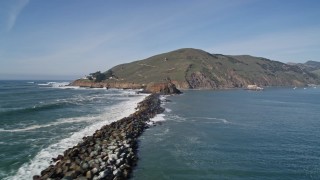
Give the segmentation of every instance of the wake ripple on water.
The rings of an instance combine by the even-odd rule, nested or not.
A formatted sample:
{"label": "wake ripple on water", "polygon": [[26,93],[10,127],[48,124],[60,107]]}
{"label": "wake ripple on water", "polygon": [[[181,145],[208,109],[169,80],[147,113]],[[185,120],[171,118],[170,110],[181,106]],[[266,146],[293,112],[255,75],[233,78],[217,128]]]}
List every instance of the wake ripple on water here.
{"label": "wake ripple on water", "polygon": [[211,120],[215,120],[212,122],[209,123],[219,123],[230,124],[231,122],[225,119],[220,118],[208,117],[190,117],[190,119],[200,119]]}
{"label": "wake ripple on water", "polygon": [[[98,129],[99,129],[104,125],[109,124],[114,121],[118,120],[124,117],[128,116],[133,113],[138,102],[142,101],[146,97],[145,93],[128,100],[107,108],[105,113],[102,114],[98,117],[101,121],[96,121],[92,124],[83,129],[78,132],[73,133],[70,137],[63,139],[56,143],[50,145],[46,148],[42,149],[31,161],[22,165],[19,169],[17,173],[13,176],[5,178],[7,180],[15,180],[28,179],[32,179],[33,175],[40,174],[40,171],[44,169],[49,166],[52,158],[57,156],[62,153],[67,149],[75,145],[82,140],[82,137],[86,136],[91,135]],[[61,123],[76,121],[80,121],[84,119],[79,119],[67,119],[61,120],[60,124]],[[37,127],[29,127],[25,129],[39,128]],[[46,127],[51,124],[47,124]],[[82,118],[87,118],[86,116]]]}

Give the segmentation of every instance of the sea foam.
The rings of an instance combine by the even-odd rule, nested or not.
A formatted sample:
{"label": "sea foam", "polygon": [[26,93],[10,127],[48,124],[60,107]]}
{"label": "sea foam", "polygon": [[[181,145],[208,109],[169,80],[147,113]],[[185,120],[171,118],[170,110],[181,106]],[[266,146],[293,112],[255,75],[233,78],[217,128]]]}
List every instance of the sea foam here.
{"label": "sea foam", "polygon": [[0,132],[21,132],[30,131],[47,127],[61,125],[61,124],[74,123],[84,122],[88,122],[96,120],[98,121],[101,119],[101,115],[97,116],[85,116],[81,117],[63,118],[59,119],[55,122],[50,123],[41,125],[31,125],[23,128],[9,129],[4,129],[0,128]]}
{"label": "sea foam", "polygon": [[147,124],[149,125],[153,125],[160,122],[167,120],[164,118],[166,116],[163,114],[158,114],[153,118],[151,118],[149,122]]}
{"label": "sea foam", "polygon": [[46,83],[39,83],[38,86],[48,86],[57,88],[60,87],[65,87],[71,83],[69,82],[48,82]]}
{"label": "sea foam", "polygon": [[[165,114],[161,113],[163,114],[158,114],[153,118],[151,118],[149,122],[146,124],[150,125],[154,125],[155,124],[166,120],[165,118]],[[160,95],[160,99],[162,103],[162,104],[166,104],[164,103],[165,101],[167,96],[166,95],[162,95],[161,97]],[[167,112],[171,112],[171,109],[169,109],[165,108],[166,113]],[[162,106],[164,109],[163,105]]]}

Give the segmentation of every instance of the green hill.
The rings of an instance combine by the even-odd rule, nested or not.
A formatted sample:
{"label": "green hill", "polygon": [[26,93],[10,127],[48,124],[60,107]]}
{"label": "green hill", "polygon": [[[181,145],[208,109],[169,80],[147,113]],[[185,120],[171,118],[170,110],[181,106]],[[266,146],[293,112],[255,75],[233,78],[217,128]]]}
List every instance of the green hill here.
{"label": "green hill", "polygon": [[305,64],[304,62],[305,66],[306,66],[310,69],[307,69],[311,71],[318,70],[320,69],[320,62],[314,61],[307,61]]}
{"label": "green hill", "polygon": [[320,76],[320,62],[314,61],[307,61],[306,63],[302,63],[294,64],[295,65],[306,71],[312,72],[313,73],[319,76]]}
{"label": "green hill", "polygon": [[225,88],[244,87],[250,84],[255,84],[261,86],[301,86],[309,84],[319,84],[319,78],[315,75],[306,70],[302,69],[297,66],[282,63],[263,58],[245,55],[239,56],[233,56],[218,54],[211,54],[202,50],[187,48],[153,56],[146,59],[125,64],[121,64],[110,69],[108,73],[112,72],[113,80],[106,80],[106,81],[129,82],[140,84],[147,84],[151,82],[162,82],[170,79],[179,88]]}
{"label": "green hill", "polygon": [[320,69],[319,69],[312,71],[312,73],[313,73],[320,77]]}
{"label": "green hill", "polygon": [[[153,88],[157,88],[157,84],[171,82],[179,88],[190,89],[188,88],[211,89],[246,87],[247,85],[254,84],[260,86],[304,86],[308,84],[320,84],[319,71],[315,69],[312,73],[308,68],[302,68],[299,64],[291,65],[259,57],[255,57],[247,55],[235,56],[216,54],[211,54],[202,50],[189,48],[185,48],[153,56],[146,59],[118,65],[110,69],[103,73],[100,72],[92,73],[90,78],[85,80],[81,79],[71,83],[74,85],[93,87],[137,88],[144,88],[151,84]],[[317,63],[312,62],[312,68]]]}

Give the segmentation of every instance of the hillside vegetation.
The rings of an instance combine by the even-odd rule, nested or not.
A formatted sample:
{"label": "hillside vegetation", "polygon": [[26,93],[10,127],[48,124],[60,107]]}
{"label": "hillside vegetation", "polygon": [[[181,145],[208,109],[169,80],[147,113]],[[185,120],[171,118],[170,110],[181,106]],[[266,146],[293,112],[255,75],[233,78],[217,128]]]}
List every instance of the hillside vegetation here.
{"label": "hillside vegetation", "polygon": [[293,64],[299,67],[304,70],[308,71],[317,75],[320,76],[320,62],[314,61],[308,61],[305,63],[303,63]]}
{"label": "hillside vegetation", "polygon": [[250,84],[255,84],[261,86],[303,86],[309,84],[319,84],[319,79],[317,75],[305,69],[295,65],[291,65],[263,58],[246,55],[237,56],[233,56],[218,54],[211,54],[202,50],[189,48],[185,48],[153,56],[146,59],[116,66],[107,71],[109,75],[109,79],[103,82],[117,82],[143,84],[147,84],[152,82],[156,83],[170,80],[179,88],[203,88],[208,89],[225,88],[244,87]]}

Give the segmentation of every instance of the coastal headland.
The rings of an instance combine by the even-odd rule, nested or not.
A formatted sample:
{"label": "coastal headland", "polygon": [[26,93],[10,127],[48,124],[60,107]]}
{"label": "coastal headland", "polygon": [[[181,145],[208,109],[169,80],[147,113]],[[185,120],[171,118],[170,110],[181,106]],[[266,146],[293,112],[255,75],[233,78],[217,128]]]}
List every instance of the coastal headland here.
{"label": "coastal headland", "polygon": [[98,87],[128,89],[144,89],[149,92],[157,93],[158,92],[166,92],[173,86],[179,89],[219,89],[242,88],[246,88],[250,85],[255,85],[260,87],[273,86],[307,86],[311,84],[320,84],[320,63],[309,61],[303,64],[288,64],[260,57],[256,57],[248,55],[232,55],[214,54],[198,49],[188,48],[184,48],[160,54],[141,60],[134,61],[130,63],[121,64],[103,72],[98,71],[90,74],[71,83],[71,85],[85,87]]}
{"label": "coastal headland", "polygon": [[83,141],[73,147],[68,149],[61,155],[52,159],[56,163],[41,171],[41,175],[36,175],[32,178],[35,180],[42,179],[119,179],[128,179],[138,159],[137,154],[138,142],[138,138],[148,126],[147,122],[158,114],[163,112],[165,110],[161,106],[160,94],[151,94],[145,98],[142,102],[138,103],[137,111],[129,116],[105,126],[98,130],[91,136],[83,137]]}

